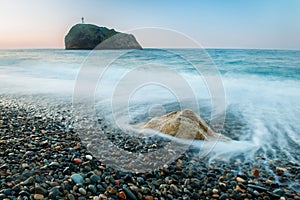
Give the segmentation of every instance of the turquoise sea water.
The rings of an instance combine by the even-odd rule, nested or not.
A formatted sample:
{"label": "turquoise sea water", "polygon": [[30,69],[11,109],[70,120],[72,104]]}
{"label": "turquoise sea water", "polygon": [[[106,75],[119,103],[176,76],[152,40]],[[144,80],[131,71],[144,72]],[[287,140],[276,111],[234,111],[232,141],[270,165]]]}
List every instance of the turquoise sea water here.
{"label": "turquoise sea water", "polygon": [[[102,76],[97,79],[97,87],[94,93],[96,98],[95,106],[107,114],[104,109],[115,105],[115,112],[121,123],[131,124],[139,116],[149,117],[164,113],[177,107],[182,102],[185,109],[194,106],[190,102],[194,99],[204,108],[203,115],[210,119],[211,110],[216,109],[220,112],[224,111],[234,117],[229,120],[236,120],[237,124],[227,127],[227,133],[242,129],[242,133],[238,138],[238,142],[222,153],[229,154],[236,152],[248,152],[262,150],[276,158],[275,146],[279,149],[293,161],[299,162],[299,157],[296,152],[300,142],[300,51],[266,50],[235,50],[213,49],[204,50],[194,49],[147,49],[140,51],[99,51],[91,53],[90,51],[71,51],[51,49],[41,49],[39,50],[0,50],[0,94],[39,94],[72,95],[76,84],[76,79],[83,68],[88,70],[91,63],[103,70]],[[220,100],[225,104],[220,108],[214,108],[212,97]],[[220,93],[211,90],[216,87],[220,88]],[[89,74],[86,74],[86,80],[89,81]],[[196,71],[197,66],[201,73]],[[162,85],[157,83],[163,81]]]}

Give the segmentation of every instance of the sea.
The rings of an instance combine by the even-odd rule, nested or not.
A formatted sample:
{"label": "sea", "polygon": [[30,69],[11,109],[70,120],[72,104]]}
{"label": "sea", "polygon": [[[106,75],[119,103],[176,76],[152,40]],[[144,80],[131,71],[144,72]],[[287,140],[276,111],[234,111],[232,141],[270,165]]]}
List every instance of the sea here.
{"label": "sea", "polygon": [[46,95],[52,104],[59,103],[55,97],[65,98],[73,104],[74,113],[81,108],[76,106],[80,99],[86,99],[87,107],[93,108],[97,118],[102,120],[108,125],[112,125],[126,129],[135,128],[153,118],[175,110],[186,109],[192,110],[205,119],[216,131],[232,138],[233,142],[225,143],[219,142],[210,149],[212,158],[220,157],[225,159],[233,155],[242,154],[253,160],[258,151],[270,159],[279,159],[284,158],[299,165],[300,133],[300,51],[292,50],[229,49],[155,49],[133,50],[100,50],[96,51],[80,50],[48,49],[18,49],[16,50],[0,50],[0,95],[25,96]]}

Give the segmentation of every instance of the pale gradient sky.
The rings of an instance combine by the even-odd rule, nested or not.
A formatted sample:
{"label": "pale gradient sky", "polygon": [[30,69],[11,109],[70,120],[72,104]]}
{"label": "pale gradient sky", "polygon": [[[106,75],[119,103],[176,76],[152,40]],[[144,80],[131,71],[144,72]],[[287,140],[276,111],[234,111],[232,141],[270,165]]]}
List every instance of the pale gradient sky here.
{"label": "pale gradient sky", "polygon": [[[28,0],[0,0],[0,48],[64,48],[64,37],[72,25],[80,22],[80,18],[84,16],[87,23],[92,23],[122,31],[144,27],[159,27],[176,30],[191,37],[207,48],[253,48],[286,49],[300,49],[300,0],[219,0],[191,0],[187,1],[169,0],[149,0],[145,1],[135,0]],[[136,36],[142,39],[142,45],[148,39],[154,41],[156,47],[161,47],[163,43],[160,38],[142,37]],[[176,47],[176,39],[173,46]]]}

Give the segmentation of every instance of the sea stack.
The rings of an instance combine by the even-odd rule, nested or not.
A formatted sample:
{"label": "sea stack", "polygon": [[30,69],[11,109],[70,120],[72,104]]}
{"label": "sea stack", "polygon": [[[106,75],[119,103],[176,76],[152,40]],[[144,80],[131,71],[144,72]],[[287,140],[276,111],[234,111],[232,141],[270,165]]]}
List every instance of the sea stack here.
{"label": "sea stack", "polygon": [[70,29],[68,33],[65,37],[65,49],[70,50],[74,50],[79,49],[77,50],[108,49],[142,49],[141,45],[137,41],[135,37],[131,34],[122,33],[114,30],[115,29],[109,29],[105,27],[101,27],[91,24],[76,24]]}
{"label": "sea stack", "polygon": [[221,134],[215,133],[202,118],[192,111],[187,109],[180,111],[174,111],[160,117],[156,117],[151,119],[143,128],[148,128],[159,131],[161,132],[175,137],[187,139],[207,140],[216,140],[216,139],[224,141],[230,141],[231,139]]}

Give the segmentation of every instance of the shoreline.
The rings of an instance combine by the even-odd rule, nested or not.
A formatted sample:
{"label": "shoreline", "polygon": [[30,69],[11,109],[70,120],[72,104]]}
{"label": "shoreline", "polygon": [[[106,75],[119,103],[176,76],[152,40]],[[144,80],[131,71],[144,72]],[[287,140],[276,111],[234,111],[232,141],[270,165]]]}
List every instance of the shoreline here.
{"label": "shoreline", "polygon": [[[166,164],[154,170],[141,173],[119,171],[98,161],[84,145],[73,126],[75,121],[69,109],[70,105],[55,107],[55,104],[47,106],[47,101],[43,105],[33,104],[34,100],[26,102],[26,97],[22,98],[6,96],[0,96],[0,170],[1,181],[0,190],[0,199],[16,199],[22,196],[31,199],[109,199],[162,199],[265,199],[300,199],[300,194],[294,188],[299,190],[300,168],[298,164],[282,158],[270,163],[267,170],[264,165],[266,158],[260,157],[256,163],[242,162],[243,158],[239,160],[231,160],[229,163],[221,160],[209,162],[209,158],[197,159],[192,152],[186,151],[172,163]],[[132,139],[121,135],[119,139],[114,138],[119,145],[124,138]],[[149,149],[146,145],[141,149]]]}

